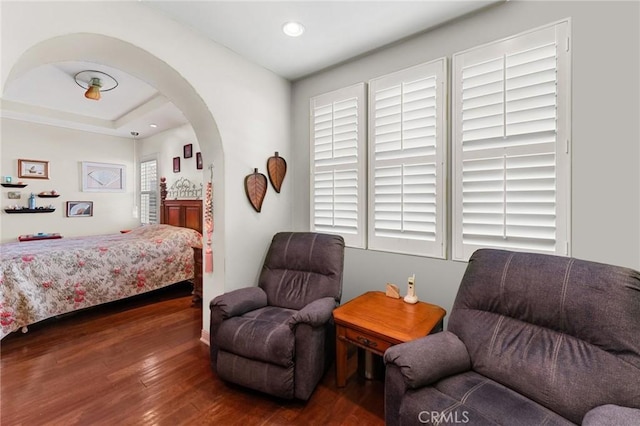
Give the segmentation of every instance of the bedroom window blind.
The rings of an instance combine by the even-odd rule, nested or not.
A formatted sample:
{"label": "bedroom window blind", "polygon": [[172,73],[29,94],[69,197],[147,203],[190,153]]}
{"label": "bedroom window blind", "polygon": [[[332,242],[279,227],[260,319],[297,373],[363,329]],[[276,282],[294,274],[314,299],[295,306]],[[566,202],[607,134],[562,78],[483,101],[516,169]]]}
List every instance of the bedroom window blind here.
{"label": "bedroom window blind", "polygon": [[311,226],[313,231],[340,234],[344,239],[347,246],[365,248],[364,214],[366,182],[365,125],[365,92],[364,83],[356,85],[318,96],[310,99],[311,183]]}
{"label": "bedroom window blind", "polygon": [[445,258],[445,191],[446,93],[446,58],[407,69],[369,81],[369,179],[368,244],[370,249]]}
{"label": "bedroom window blind", "polygon": [[453,55],[453,167],[454,189],[453,258],[466,261],[477,248],[488,247],[569,255],[570,165],[569,143],[570,139],[569,95],[570,85],[569,22],[563,22]]}
{"label": "bedroom window blind", "polygon": [[140,191],[141,197],[140,208],[141,212],[140,213],[141,223],[146,224],[153,224],[158,223],[158,190],[157,167],[157,160],[153,159],[154,160],[142,161],[140,164]]}

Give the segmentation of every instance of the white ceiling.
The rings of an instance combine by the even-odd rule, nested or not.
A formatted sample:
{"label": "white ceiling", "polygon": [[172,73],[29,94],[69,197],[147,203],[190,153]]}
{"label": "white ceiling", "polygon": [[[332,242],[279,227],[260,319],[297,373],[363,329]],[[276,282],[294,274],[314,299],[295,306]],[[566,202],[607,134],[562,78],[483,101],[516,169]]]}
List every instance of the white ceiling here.
{"label": "white ceiling", "polygon": [[[143,0],[144,4],[161,11],[173,19],[192,28],[254,62],[288,79],[294,80],[409,36],[426,30],[447,21],[497,2],[496,0],[486,1],[434,1],[325,1],[204,1],[198,2]],[[305,34],[296,38],[285,36],[281,29],[284,23],[295,20],[305,26]]]}
{"label": "white ceiling", "polygon": [[[162,13],[239,54],[249,60],[287,79],[294,80],[340,63],[441,24],[447,21],[504,0],[469,1],[180,1],[142,0],[143,4]],[[42,66],[32,70],[13,81],[6,89],[2,99],[2,116],[23,120],[130,138],[131,131],[137,131],[142,139],[186,123],[185,117],[171,102],[146,83],[108,65],[82,62],[62,62]],[[87,69],[96,69],[112,76],[120,83],[116,89],[103,93],[100,101],[87,100],[73,78],[76,73]],[[297,38],[286,37],[281,30],[283,23],[292,20],[300,22],[305,26],[305,33]],[[158,124],[157,128],[148,127],[152,123]]]}

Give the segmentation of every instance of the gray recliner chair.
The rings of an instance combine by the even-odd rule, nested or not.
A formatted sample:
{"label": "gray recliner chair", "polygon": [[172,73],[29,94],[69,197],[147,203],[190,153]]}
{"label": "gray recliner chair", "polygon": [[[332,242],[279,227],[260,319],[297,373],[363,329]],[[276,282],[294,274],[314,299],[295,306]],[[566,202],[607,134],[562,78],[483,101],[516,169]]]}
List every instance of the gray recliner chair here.
{"label": "gray recliner chair", "polygon": [[631,269],[557,256],[484,249],[473,253],[463,278],[448,322],[448,331],[389,348],[385,354],[385,416],[387,425],[422,424],[517,425],[640,425],[640,273]]}
{"label": "gray recliner chair", "polygon": [[224,380],[283,398],[307,400],[334,357],[335,335],[332,313],[341,300],[344,259],[344,242],[341,236],[315,233],[295,233],[287,232],[274,235],[263,266],[257,287],[242,288],[214,298],[210,304],[211,313],[210,346],[212,368]]}

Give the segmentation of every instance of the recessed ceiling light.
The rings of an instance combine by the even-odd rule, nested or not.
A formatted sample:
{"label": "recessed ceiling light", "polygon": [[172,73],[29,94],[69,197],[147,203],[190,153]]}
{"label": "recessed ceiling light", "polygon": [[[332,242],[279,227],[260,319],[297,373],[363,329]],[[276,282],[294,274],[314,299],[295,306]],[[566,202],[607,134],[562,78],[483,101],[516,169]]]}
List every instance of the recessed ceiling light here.
{"label": "recessed ceiling light", "polygon": [[158,126],[158,125],[154,123],[150,123],[152,124],[149,124],[149,127],[153,128],[157,128]]}
{"label": "recessed ceiling light", "polygon": [[288,36],[293,37],[297,37],[303,34],[305,30],[304,26],[301,24],[297,22],[292,21],[284,24],[282,28],[283,32]]}

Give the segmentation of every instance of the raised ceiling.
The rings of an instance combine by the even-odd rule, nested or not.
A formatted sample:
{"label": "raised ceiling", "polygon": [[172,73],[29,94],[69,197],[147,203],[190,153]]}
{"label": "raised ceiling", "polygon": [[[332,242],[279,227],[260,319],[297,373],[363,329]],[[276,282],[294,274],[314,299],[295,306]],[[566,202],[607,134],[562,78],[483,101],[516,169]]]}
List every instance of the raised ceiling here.
{"label": "raised ceiling", "polygon": [[[477,10],[502,1],[236,1],[161,1],[143,0],[142,4],[149,8],[149,13],[162,13],[208,38],[232,50],[249,60],[289,80],[295,80],[348,60]],[[144,138],[186,123],[185,117],[174,105],[153,87],[144,82],[108,65],[75,61],[50,64],[36,68],[12,81],[5,89],[2,100],[2,116],[22,120],[129,138],[131,131],[137,131]],[[95,69],[114,76],[120,85],[115,90],[103,93],[100,102],[83,98],[83,89],[76,85],[73,76],[84,69]],[[285,36],[281,30],[283,23],[294,20],[305,25],[305,33],[296,39]],[[149,127],[153,122],[157,127]]]}
{"label": "raised ceiling", "polygon": [[[102,64],[74,61],[43,65],[33,69],[17,78],[8,85],[3,96],[2,113],[4,117],[110,135],[124,137],[131,137],[131,131],[137,131],[141,138],[148,137],[159,132],[187,123],[186,119],[178,108],[154,88],[146,83],[120,70]],[[95,69],[104,72],[117,79],[118,85],[114,90],[103,92],[100,101],[86,99],[83,95],[85,90],[76,84],[74,77],[79,71]],[[156,123],[155,129],[149,126]]]}

